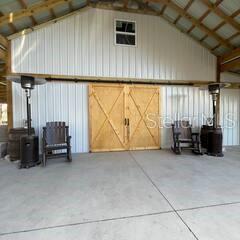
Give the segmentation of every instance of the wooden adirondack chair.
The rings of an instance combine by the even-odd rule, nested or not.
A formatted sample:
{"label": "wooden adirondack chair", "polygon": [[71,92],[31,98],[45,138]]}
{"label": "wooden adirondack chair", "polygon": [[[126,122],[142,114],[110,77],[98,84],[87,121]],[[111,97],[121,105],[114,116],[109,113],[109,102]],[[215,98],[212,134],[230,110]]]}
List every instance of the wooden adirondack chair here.
{"label": "wooden adirondack chair", "polygon": [[[173,143],[172,150],[177,154],[181,154],[181,152],[183,148],[187,149],[191,149],[193,153],[198,154],[202,154],[201,147],[200,138],[200,134],[198,133],[193,133],[192,131],[192,127],[189,123],[189,121],[175,121],[173,125],[172,123]],[[188,146],[183,146],[184,144]]]}
{"label": "wooden adirondack chair", "polygon": [[[71,136],[69,136],[69,127],[65,125],[65,122],[47,122],[45,127],[43,127],[43,140],[42,138],[43,144],[43,151],[42,166],[46,166],[46,164],[47,158],[54,157],[67,157],[67,159],[70,163],[72,161],[71,148],[70,139],[71,141]],[[55,153],[53,152],[57,150],[66,150],[66,152],[62,153]]]}

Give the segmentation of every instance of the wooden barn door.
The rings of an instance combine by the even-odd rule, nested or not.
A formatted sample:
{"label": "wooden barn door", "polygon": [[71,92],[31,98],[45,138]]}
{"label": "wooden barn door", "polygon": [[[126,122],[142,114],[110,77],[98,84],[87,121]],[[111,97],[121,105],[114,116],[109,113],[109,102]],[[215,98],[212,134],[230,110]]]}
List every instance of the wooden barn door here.
{"label": "wooden barn door", "polygon": [[133,150],[142,149],[160,149],[160,144],[159,129],[157,125],[155,128],[150,127],[149,122],[147,118],[148,114],[153,114],[158,117],[159,111],[159,87],[131,85],[103,84],[91,84],[89,87],[89,104],[90,126],[90,148],[92,152],[107,151]]}
{"label": "wooden barn door", "polygon": [[95,152],[102,151],[118,151],[126,149],[125,134],[125,126],[124,122],[125,114],[125,98],[124,85],[96,84],[91,84],[89,87],[89,97],[90,122],[90,145],[91,151]]}
{"label": "wooden barn door", "polygon": [[128,87],[128,112],[127,112],[129,120],[128,139],[128,145],[130,150],[151,149],[160,149],[160,142],[159,129],[158,125],[154,125],[149,119],[156,119],[159,115],[159,87],[146,86],[142,85],[132,86],[132,85]]}

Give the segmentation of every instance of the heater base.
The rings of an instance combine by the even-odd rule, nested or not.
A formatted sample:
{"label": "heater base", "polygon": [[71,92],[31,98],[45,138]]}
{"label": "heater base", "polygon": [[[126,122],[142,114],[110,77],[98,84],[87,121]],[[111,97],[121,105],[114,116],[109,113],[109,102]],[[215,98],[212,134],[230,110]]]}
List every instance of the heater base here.
{"label": "heater base", "polygon": [[224,154],[223,153],[213,154],[215,153],[210,153],[206,152],[207,155],[209,156],[220,157],[224,157]]}
{"label": "heater base", "polygon": [[38,147],[39,141],[37,136],[25,136],[21,138],[20,151],[20,161],[19,168],[28,168],[33,167],[40,164],[39,157],[39,152]]}
{"label": "heater base", "polygon": [[209,131],[207,137],[208,135],[207,148],[207,155],[212,156],[218,157],[222,157],[224,156],[222,150],[222,146],[223,138],[222,131],[221,127],[217,127],[219,128],[214,128]]}

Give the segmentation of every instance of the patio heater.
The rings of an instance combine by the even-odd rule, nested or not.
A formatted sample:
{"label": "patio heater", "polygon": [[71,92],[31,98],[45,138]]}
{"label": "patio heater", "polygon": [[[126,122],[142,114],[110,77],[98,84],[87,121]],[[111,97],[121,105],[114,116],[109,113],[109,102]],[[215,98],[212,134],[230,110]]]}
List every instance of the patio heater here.
{"label": "patio heater", "polygon": [[19,168],[28,168],[36,166],[39,162],[39,141],[38,136],[36,136],[32,133],[31,128],[32,130],[31,123],[31,91],[34,89],[35,85],[40,85],[45,83],[47,81],[44,79],[39,79],[29,76],[22,76],[18,77],[14,76],[15,77],[8,77],[8,79],[17,83],[20,83],[22,88],[25,90],[26,99],[27,119],[27,135],[21,137],[20,142],[20,161]]}
{"label": "patio heater", "polygon": [[223,157],[222,147],[223,137],[222,130],[221,126],[217,124],[218,122],[219,117],[217,111],[216,112],[219,96],[220,98],[220,89],[225,87],[228,84],[220,83],[214,83],[208,85],[208,89],[209,93],[212,97],[213,115],[213,126],[210,128],[209,129],[207,135],[207,154],[212,156]]}

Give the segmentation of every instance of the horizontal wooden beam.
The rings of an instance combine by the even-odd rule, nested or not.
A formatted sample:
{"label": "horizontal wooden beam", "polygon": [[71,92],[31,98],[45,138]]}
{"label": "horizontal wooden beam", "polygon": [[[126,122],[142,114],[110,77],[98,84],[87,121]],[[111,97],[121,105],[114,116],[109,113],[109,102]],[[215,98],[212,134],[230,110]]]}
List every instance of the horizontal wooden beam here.
{"label": "horizontal wooden beam", "polygon": [[230,49],[233,49],[233,47],[228,41],[221,37],[206,26],[203,24],[196,18],[192,16],[186,11],[173,2],[168,0],[144,0],[147,2],[152,2],[161,3],[166,5],[170,8],[175,11],[183,17],[187,18],[188,20],[192,22],[192,24],[193,24],[206,33],[210,36],[211,36],[219,42],[224,46]]}
{"label": "horizontal wooden beam", "polygon": [[221,65],[222,64],[223,64],[232,60],[237,59],[235,58],[240,58],[240,48],[238,48],[236,49],[231,52],[227,54],[226,54],[220,58]]}
{"label": "horizontal wooden beam", "polygon": [[11,75],[16,76],[24,75],[29,76],[31,76],[39,78],[44,78],[48,80],[61,81],[59,80],[66,81],[87,82],[104,82],[125,83],[134,83],[151,84],[162,85],[160,84],[167,85],[191,85],[200,84],[202,85],[214,82],[214,79],[213,81],[199,80],[194,81],[176,80],[164,80],[158,79],[160,80],[152,79],[144,79],[128,78],[104,77],[84,76],[64,75],[41,74],[31,73],[11,73]]}
{"label": "horizontal wooden beam", "polygon": [[47,0],[47,1],[39,3],[32,5],[26,9],[22,9],[15,12],[12,12],[1,17],[0,18],[0,26],[4,25],[5,24],[11,23],[18,19],[20,19],[24,17],[28,17],[40,12],[51,9],[52,8],[58,5],[70,2],[72,0]]}
{"label": "horizontal wooden beam", "polygon": [[240,70],[240,58],[234,60],[221,65],[221,72],[232,71]]}

